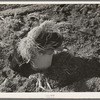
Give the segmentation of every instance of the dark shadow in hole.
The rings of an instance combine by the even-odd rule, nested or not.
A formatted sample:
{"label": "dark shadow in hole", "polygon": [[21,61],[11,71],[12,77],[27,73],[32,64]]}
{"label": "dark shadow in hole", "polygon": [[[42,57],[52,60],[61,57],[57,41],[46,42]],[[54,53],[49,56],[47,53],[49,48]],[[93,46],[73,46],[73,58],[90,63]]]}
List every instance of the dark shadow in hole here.
{"label": "dark shadow in hole", "polygon": [[26,77],[30,77],[28,76],[34,73],[34,72],[31,67],[29,63],[28,64],[24,64],[20,67],[16,64],[13,69],[12,66],[14,65],[10,65],[10,68],[22,76]]}
{"label": "dark shadow in hole", "polygon": [[19,64],[21,60],[22,59],[19,59],[18,55],[15,55],[15,53],[14,53],[10,54],[10,55],[8,59],[10,62],[10,66],[9,67],[16,72],[22,76],[27,77],[32,74],[34,73],[34,72],[31,67],[30,63],[25,63],[20,66],[19,65]]}
{"label": "dark shadow in hole", "polygon": [[77,57],[75,57],[67,52],[62,52],[54,56],[52,65],[47,71],[45,75],[51,79],[58,81],[58,86],[60,87],[64,87],[64,86],[72,84],[72,83],[83,79],[86,78],[99,77],[100,75],[100,64],[96,58],[88,59]]}
{"label": "dark shadow in hole", "polygon": [[19,74],[25,77],[30,77],[28,76],[34,73],[34,72],[31,67],[29,63],[27,64],[23,64],[19,70]]}

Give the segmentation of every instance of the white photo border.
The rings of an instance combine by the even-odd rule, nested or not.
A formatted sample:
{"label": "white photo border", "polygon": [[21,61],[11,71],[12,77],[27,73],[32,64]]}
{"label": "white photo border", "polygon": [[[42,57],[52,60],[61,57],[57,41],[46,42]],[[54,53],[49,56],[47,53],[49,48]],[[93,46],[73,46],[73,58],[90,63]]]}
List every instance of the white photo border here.
{"label": "white photo border", "polygon": [[[2,99],[4,100],[4,98],[7,100],[7,98],[13,98],[17,100],[24,99],[24,98],[28,100],[30,99],[34,99],[34,98],[38,99],[43,98],[40,100],[45,99],[55,99],[59,98],[66,99],[73,99],[71,100],[78,99],[76,100],[81,99],[81,100],[86,99],[95,99],[93,100],[98,99],[100,99],[100,93],[98,92],[42,92],[44,93],[40,92],[34,93],[35,92],[27,93],[28,92],[24,93],[2,93],[1,91],[0,95],[0,99],[2,100]],[[100,1],[0,1],[0,4],[100,4]]]}

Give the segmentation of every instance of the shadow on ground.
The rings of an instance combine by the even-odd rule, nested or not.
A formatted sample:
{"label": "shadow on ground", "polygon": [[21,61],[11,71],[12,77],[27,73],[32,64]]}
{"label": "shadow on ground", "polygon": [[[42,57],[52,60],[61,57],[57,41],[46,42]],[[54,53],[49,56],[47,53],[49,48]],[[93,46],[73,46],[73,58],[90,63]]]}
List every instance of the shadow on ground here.
{"label": "shadow on ground", "polygon": [[[54,56],[53,63],[51,67],[50,67],[46,73],[47,77],[49,77],[51,79],[56,80],[58,81],[58,85],[59,87],[63,87],[74,83],[74,82],[78,82],[78,81],[94,77],[99,77],[100,75],[100,64],[96,58],[88,59],[78,57],[74,57],[74,56],[66,52],[61,52],[63,53],[60,53]],[[78,84],[82,83],[82,84],[85,82],[81,82]]]}

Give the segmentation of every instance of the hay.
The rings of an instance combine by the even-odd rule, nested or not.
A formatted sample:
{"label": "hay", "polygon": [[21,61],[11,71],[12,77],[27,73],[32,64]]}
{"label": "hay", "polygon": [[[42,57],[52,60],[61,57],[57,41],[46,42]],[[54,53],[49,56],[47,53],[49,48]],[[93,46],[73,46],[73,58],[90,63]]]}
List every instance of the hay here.
{"label": "hay", "polygon": [[[55,48],[53,47],[56,45],[58,45],[57,41],[53,39],[50,38],[53,38],[52,34],[58,34],[58,37],[60,40],[62,38],[59,38],[60,36],[58,30],[54,28],[55,22],[51,21],[45,21],[45,22],[41,24],[41,25],[34,28],[28,33],[27,37],[24,38],[20,40],[20,42],[18,44],[18,51],[19,53],[22,57],[25,62],[28,63],[30,62],[32,66],[33,67],[35,68],[36,67],[34,63],[35,60],[37,64],[38,60],[35,59],[39,59],[40,63],[41,61],[39,58],[39,56],[42,60],[42,56],[45,60],[46,59],[45,57],[46,55],[47,59],[49,59],[49,56],[47,56],[49,54],[46,54],[48,50],[54,51]],[[50,55],[50,60],[52,60],[52,58]],[[50,65],[50,61],[48,60],[47,61],[49,62],[49,66]],[[53,51],[51,55],[53,56]],[[42,64],[38,64],[40,65]]]}

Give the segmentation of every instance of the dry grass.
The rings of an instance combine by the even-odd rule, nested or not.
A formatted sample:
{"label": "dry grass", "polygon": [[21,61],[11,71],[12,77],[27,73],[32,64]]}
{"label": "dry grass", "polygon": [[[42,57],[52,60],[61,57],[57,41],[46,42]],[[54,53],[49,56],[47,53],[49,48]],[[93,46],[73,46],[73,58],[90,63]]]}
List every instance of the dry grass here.
{"label": "dry grass", "polygon": [[[96,91],[94,92],[100,91],[99,87],[100,67],[100,49],[99,51],[100,43],[100,37],[99,33],[100,29],[100,16],[99,12],[100,8],[100,5],[28,5],[24,7],[21,7],[23,6],[17,8],[4,10],[0,11],[0,15],[3,16],[4,20],[0,20],[0,52],[0,85],[1,83],[0,90],[2,92],[37,92],[35,91],[40,92],[40,91],[44,92],[45,91],[41,89],[37,90],[35,84],[36,86],[36,80],[39,74],[42,80],[42,85],[47,89],[46,81],[45,79],[46,77],[53,91],[56,92],[62,91],[63,92],[80,92],[86,91],[90,92]],[[29,65],[25,66],[21,68],[19,73],[13,71],[9,68],[10,64],[8,60],[9,54],[14,51],[13,50],[13,38],[17,43],[23,37],[27,37],[27,32],[37,25],[36,21],[33,20],[25,16],[34,12],[39,14],[41,18],[40,17],[40,22],[42,22],[46,20],[46,19],[50,20],[54,20],[55,22],[59,23],[57,27],[58,27],[65,38],[65,40],[62,45],[63,45],[63,48],[68,48],[68,52],[63,52],[56,54],[53,58],[53,62],[50,68],[43,72],[33,72]],[[46,18],[42,18],[43,16],[41,15],[47,15]],[[35,78],[29,78],[30,75]],[[7,9],[6,8],[5,4],[3,9]],[[23,33],[26,32],[25,34]]]}

